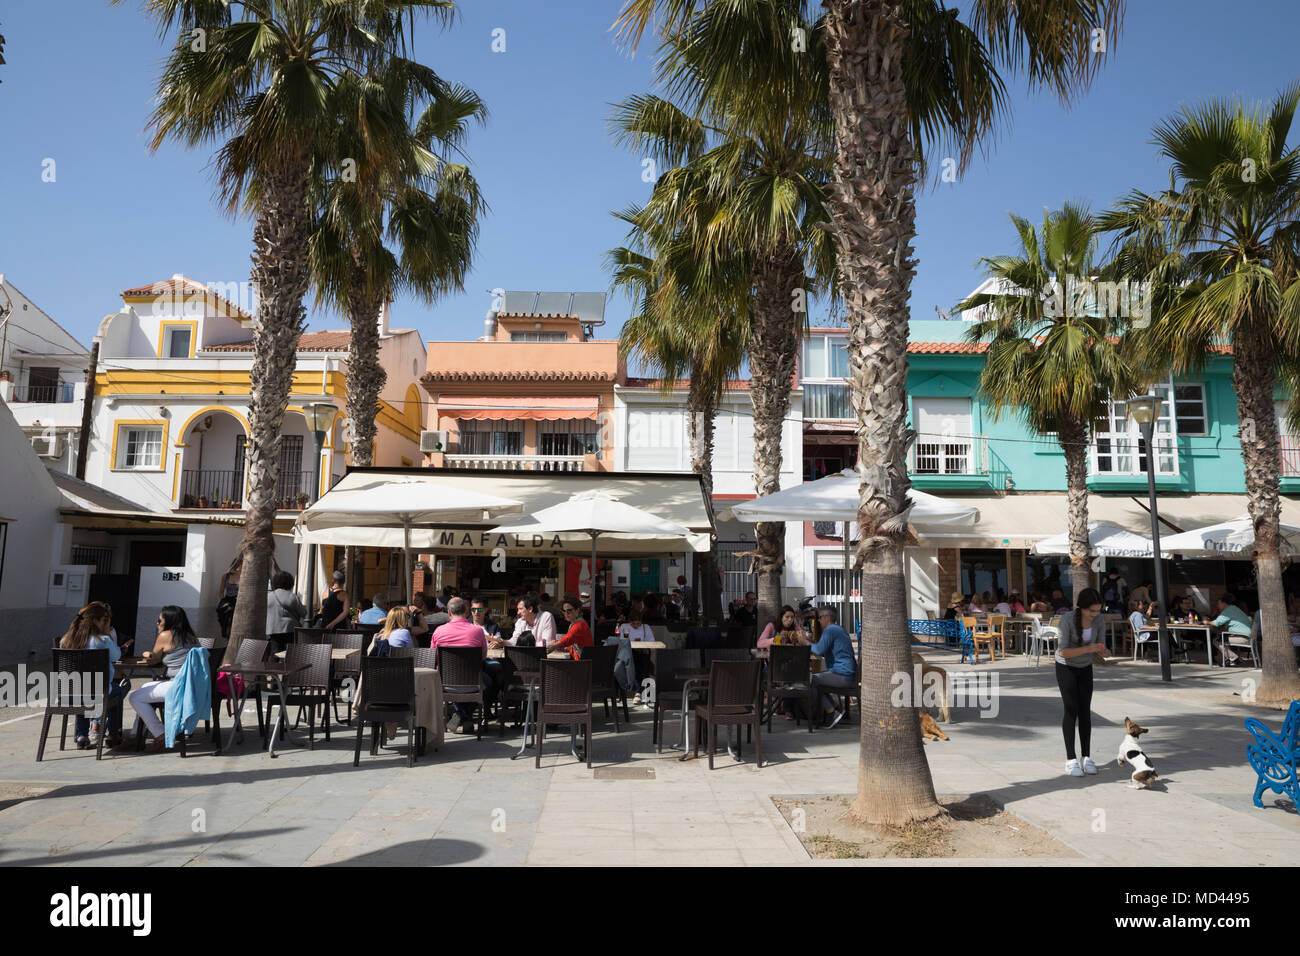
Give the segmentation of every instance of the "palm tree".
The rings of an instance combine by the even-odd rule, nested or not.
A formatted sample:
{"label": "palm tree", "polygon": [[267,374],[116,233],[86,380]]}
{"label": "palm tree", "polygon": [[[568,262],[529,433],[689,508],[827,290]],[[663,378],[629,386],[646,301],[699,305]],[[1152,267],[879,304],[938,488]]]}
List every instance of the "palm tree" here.
{"label": "palm tree", "polygon": [[1185,109],[1154,127],[1155,141],[1171,168],[1170,188],[1151,195],[1135,189],[1100,220],[1103,227],[1116,233],[1135,276],[1152,282],[1155,315],[1141,339],[1154,359],[1169,363],[1177,373],[1202,369],[1217,344],[1230,344],[1246,486],[1255,537],[1255,565],[1262,616],[1263,678],[1255,699],[1266,706],[1282,707],[1300,696],[1300,681],[1289,636],[1280,562],[1279,440],[1273,401],[1280,365],[1293,363],[1300,352],[1300,147],[1288,144],[1300,95],[1300,82],[1282,90],[1267,108],[1217,100]]}
{"label": "palm tree", "polygon": [[[680,32],[664,36],[656,71],[661,84],[681,99],[682,105],[654,96],[633,96],[618,105],[612,125],[617,139],[670,170],[661,179],[646,207],[652,217],[691,230],[688,239],[705,259],[725,257],[743,260],[751,294],[748,354],[753,415],[755,493],[761,496],[779,491],[783,440],[801,332],[806,327],[808,302],[833,287],[834,259],[825,216],[831,130],[825,107],[825,67],[819,51],[820,25],[795,19],[800,4],[781,0],[711,5],[682,21]],[[766,522],[755,525],[759,626],[778,618],[785,547],[785,523]],[[808,49],[791,49],[791,25],[803,30]]]}
{"label": "palm tree", "polygon": [[[909,540],[906,455],[912,436],[906,417],[907,344],[916,186],[925,173],[926,148],[962,169],[988,138],[1008,106],[999,67],[1026,74],[1031,86],[1048,88],[1064,102],[1089,83],[1103,59],[1094,48],[1099,38],[1113,46],[1122,20],[1123,0],[974,0],[965,19],[938,0],[824,0],[829,109],[835,128],[834,170],[827,207],[837,250],[838,281],[848,317],[853,401],[858,420],[862,534],[856,560],[864,574],[864,619],[872,623],[862,667],[863,708],[858,795],[850,813],[858,823],[893,825],[932,818],[941,813],[920,739],[917,710],[890,705],[894,675],[910,673],[910,646],[902,549]],[[805,11],[814,3],[782,4],[775,0],[628,0],[617,25],[633,43],[657,15],[665,31],[677,31],[691,18],[716,7],[793,5]],[[729,69],[740,70],[757,58],[738,58]]]}
{"label": "palm tree", "polygon": [[1087,476],[1090,424],[1103,415],[1107,396],[1128,396],[1136,385],[1120,343],[1128,321],[1102,313],[1112,311],[1091,297],[1076,303],[1073,290],[1101,274],[1093,260],[1096,251],[1095,220],[1083,206],[1067,203],[1061,210],[1045,212],[1039,232],[1024,217],[1010,216],[1021,243],[1018,253],[981,259],[988,277],[996,281],[994,291],[972,295],[955,306],[954,310],[983,309],[986,316],[966,330],[966,341],[989,343],[979,388],[995,419],[1008,410],[1019,414],[1038,433],[1055,433],[1066,460],[1071,581],[1075,596],[1094,583],[1089,563]]}
{"label": "palm tree", "polygon": [[264,635],[266,594],[272,554],[281,428],[290,393],[297,346],[306,319],[303,301],[310,282],[308,248],[311,232],[309,182],[314,164],[329,156],[340,116],[339,83],[348,74],[364,74],[404,48],[404,32],[419,11],[447,22],[454,8],[448,0],[311,0],[290,4],[242,0],[146,0],[145,8],[164,35],[178,28],[173,48],[159,78],[157,104],[151,120],[153,150],[171,138],[189,147],[219,143],[214,165],[218,193],[228,214],[248,211],[254,216],[252,277],[259,304],[253,332],[254,360],[249,378],[250,482],[245,533],[239,549],[243,558],[242,599],[237,603],[226,660],[232,661],[242,638]]}
{"label": "palm tree", "polygon": [[[319,167],[324,179],[315,183],[316,215],[310,250],[318,303],[340,308],[351,325],[347,378],[350,456],[357,466],[372,466],[379,398],[388,376],[379,361],[378,315],[399,290],[411,292],[430,303],[448,291],[461,290],[470,265],[484,203],[468,166],[449,162],[446,155],[460,147],[471,119],[483,120],[487,110],[474,92],[446,83],[425,66],[391,57],[382,76],[347,76],[339,85],[344,121],[339,124],[333,162]],[[420,115],[410,124],[407,113],[423,104]]]}
{"label": "palm tree", "polygon": [[[706,496],[711,499],[715,419],[723,393],[743,365],[749,325],[748,278],[743,262],[713,263],[701,256],[686,232],[672,232],[638,207],[616,214],[633,227],[628,239],[635,245],[611,250],[607,258],[616,289],[623,289],[633,301],[633,313],[619,332],[623,354],[640,362],[649,372],[659,377],[664,394],[670,393],[679,379],[688,376],[687,423],[692,472],[700,476]],[[719,621],[722,611],[716,571],[712,553],[696,554],[696,578],[706,618]],[[653,256],[640,251],[653,248]]]}

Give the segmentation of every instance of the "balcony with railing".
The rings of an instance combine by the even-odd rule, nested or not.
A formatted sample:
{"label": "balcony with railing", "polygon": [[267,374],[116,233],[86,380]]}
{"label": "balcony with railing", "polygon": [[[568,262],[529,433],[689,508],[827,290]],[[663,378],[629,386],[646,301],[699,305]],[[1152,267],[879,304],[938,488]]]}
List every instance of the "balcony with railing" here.
{"label": "balcony with railing", "polygon": [[586,470],[585,461],[590,456],[578,455],[530,455],[490,454],[447,454],[444,459],[445,467],[450,468],[513,471],[549,471],[580,472]]}
{"label": "balcony with railing", "polygon": [[805,420],[822,421],[855,421],[856,417],[850,398],[850,389],[847,382],[835,383],[821,383],[803,382],[803,415]]}
{"label": "balcony with railing", "polygon": [[909,451],[908,466],[909,475],[919,487],[970,487],[987,483],[990,473],[986,437],[982,435],[968,436],[955,436],[919,434]]}
{"label": "balcony with railing", "polygon": [[13,403],[32,403],[57,404],[72,403],[75,399],[76,383],[68,382],[61,382],[54,384],[46,384],[14,386],[12,399]]}
{"label": "balcony with railing", "polygon": [[[244,508],[245,470],[199,470],[187,469],[182,471],[180,487],[180,508],[217,509],[228,508],[239,509]],[[277,510],[297,510],[300,506],[300,499],[309,501],[312,495],[314,474],[306,471],[280,472],[277,481],[275,495]]]}
{"label": "balcony with railing", "polygon": [[1280,455],[1280,476],[1284,478],[1295,478],[1300,477],[1300,436],[1285,433],[1281,433],[1279,437]]}

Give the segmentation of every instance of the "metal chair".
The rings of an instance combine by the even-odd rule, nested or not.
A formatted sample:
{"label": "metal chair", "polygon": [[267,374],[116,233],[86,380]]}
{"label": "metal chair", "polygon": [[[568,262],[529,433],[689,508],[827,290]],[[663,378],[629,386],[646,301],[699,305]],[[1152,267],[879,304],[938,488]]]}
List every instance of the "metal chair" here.
{"label": "metal chair", "polygon": [[416,726],[417,707],[414,678],[414,661],[410,658],[377,658],[367,657],[362,659],[361,666],[364,693],[356,709],[357,731],[354,755],[354,767],[359,766],[363,730],[367,722],[371,724],[371,755],[377,754],[382,723],[390,722],[405,722],[408,729],[408,768],[414,764],[422,730]]}
{"label": "metal chair", "polygon": [[1158,631],[1145,631],[1134,629],[1131,620],[1129,624],[1130,636],[1133,646],[1133,660],[1138,661],[1142,646],[1146,644],[1153,644],[1156,648],[1158,661],[1160,654]]}
{"label": "metal chair", "polygon": [[540,663],[539,686],[539,706],[535,758],[535,767],[539,769],[547,724],[564,724],[571,727],[571,739],[576,736],[576,727],[581,726],[584,732],[586,764],[590,769],[592,760],[591,733],[593,720],[592,701],[592,660],[562,661],[542,659]]}
{"label": "metal chair", "polygon": [[287,647],[285,660],[288,670],[307,664],[307,669],[294,674],[285,679],[289,682],[283,700],[279,692],[269,695],[267,702],[267,716],[269,724],[273,708],[279,703],[281,720],[285,720],[285,706],[298,706],[307,708],[308,724],[309,750],[314,750],[315,711],[318,706],[322,709],[323,727],[326,741],[330,741],[329,704],[331,689],[330,665],[331,661],[331,646],[326,643],[299,643]]}
{"label": "metal chair", "polygon": [[[38,746],[36,761],[41,763],[52,717],[58,715],[62,716],[59,750],[66,750],[66,734],[69,716],[89,716],[101,720],[106,716],[107,698],[109,683],[109,648],[76,650],[55,648],[50,675],[50,683]],[[101,732],[95,758],[101,759],[106,733]],[[97,711],[92,716],[86,713],[88,705],[97,705]]]}
{"label": "metal chair", "polygon": [[[711,666],[707,703],[695,707],[696,732],[693,752],[697,757],[703,730],[707,730],[709,766],[713,770],[717,726],[746,725],[751,728],[756,752],[756,766],[762,767],[761,742],[762,717],[761,698],[761,662],[757,660],[739,661],[717,660]],[[741,750],[740,735],[737,733],[736,758],[740,760]]]}

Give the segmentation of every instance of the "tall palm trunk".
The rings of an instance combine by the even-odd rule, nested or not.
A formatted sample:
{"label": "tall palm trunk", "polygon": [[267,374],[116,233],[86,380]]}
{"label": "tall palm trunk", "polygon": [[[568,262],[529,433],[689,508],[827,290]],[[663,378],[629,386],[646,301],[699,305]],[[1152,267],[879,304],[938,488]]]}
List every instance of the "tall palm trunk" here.
{"label": "tall palm trunk", "polygon": [[258,311],[253,332],[254,359],[250,375],[249,420],[250,435],[249,462],[250,483],[245,532],[240,547],[243,560],[240,588],[224,662],[233,663],[243,638],[265,638],[267,593],[274,548],[273,536],[282,424],[292,388],[298,342],[305,324],[304,297],[308,288],[308,243],[310,227],[307,205],[308,156],[302,152],[286,155],[282,163],[265,173],[265,184],[255,223],[251,277],[258,295]]}
{"label": "tall palm trunk", "polygon": [[1065,457],[1067,482],[1067,515],[1070,561],[1070,572],[1074,603],[1083,590],[1095,586],[1089,558],[1087,466],[1088,452],[1088,428],[1085,422],[1063,418],[1058,420],[1058,436]]}
{"label": "tall palm trunk", "polygon": [[1273,400],[1276,379],[1275,358],[1266,335],[1243,334],[1234,338],[1233,379],[1240,421],[1254,423],[1254,441],[1244,438],[1241,443],[1249,510],[1255,534],[1255,566],[1261,615],[1262,681],[1256,693],[1256,701],[1262,705],[1282,708],[1300,697],[1300,675],[1297,671],[1287,618],[1280,559],[1281,549],[1279,479],[1280,450]]}
{"label": "tall palm trunk", "polygon": [[858,518],[862,529],[856,557],[863,571],[862,717],[857,797],[849,812],[856,822],[873,825],[898,825],[942,815],[924,752],[916,706],[893,707],[890,698],[898,676],[912,673],[902,548],[908,539],[906,451],[912,436],[906,417],[908,300],[914,269],[911,244],[915,229],[915,163],[906,120],[908,108],[902,70],[908,29],[897,4],[886,0],[827,0],[825,5],[831,105],[837,130],[834,176],[829,204],[850,331],[849,346],[862,478]]}
{"label": "tall palm trunk", "polygon": [[[688,436],[690,444],[692,472],[701,478],[705,496],[711,501],[713,494],[713,475],[714,437],[717,403],[700,376],[692,374],[688,396]],[[690,612],[695,613],[695,602],[698,597],[704,617],[717,621],[721,619],[721,599],[716,567],[716,554],[712,551],[694,553],[695,569]]]}
{"label": "tall palm trunk", "polygon": [[379,360],[380,339],[378,322],[383,306],[383,297],[365,291],[365,275],[359,266],[354,272],[352,285],[348,297],[348,310],[351,329],[348,362],[347,385],[348,391],[347,410],[351,426],[350,455],[355,466],[368,467],[373,464],[379,397],[387,381],[386,372]]}
{"label": "tall palm trunk", "polygon": [[[755,294],[749,348],[754,436],[754,475],[756,496],[764,496],[780,490],[784,425],[788,413],[802,314],[794,311],[795,294],[806,282],[801,260],[788,246],[760,258],[754,269]],[[779,618],[785,545],[785,525],[781,522],[760,522],[755,525],[757,588],[757,624],[760,629]]]}

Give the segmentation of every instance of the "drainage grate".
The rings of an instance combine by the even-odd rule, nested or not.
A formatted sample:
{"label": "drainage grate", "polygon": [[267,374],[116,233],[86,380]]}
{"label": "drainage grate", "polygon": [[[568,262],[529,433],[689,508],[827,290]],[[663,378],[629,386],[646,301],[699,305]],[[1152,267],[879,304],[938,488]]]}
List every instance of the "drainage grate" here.
{"label": "drainage grate", "polygon": [[624,780],[631,779],[655,779],[655,771],[651,768],[621,767],[598,767],[593,772],[594,779]]}

